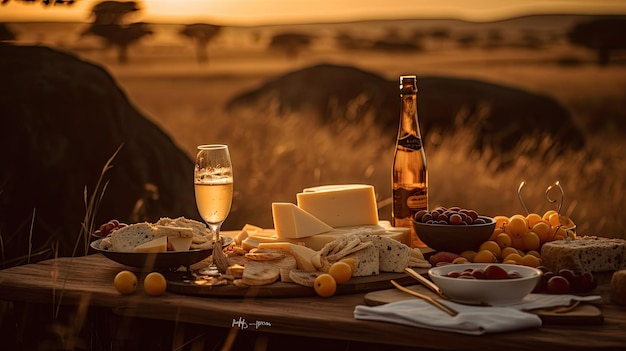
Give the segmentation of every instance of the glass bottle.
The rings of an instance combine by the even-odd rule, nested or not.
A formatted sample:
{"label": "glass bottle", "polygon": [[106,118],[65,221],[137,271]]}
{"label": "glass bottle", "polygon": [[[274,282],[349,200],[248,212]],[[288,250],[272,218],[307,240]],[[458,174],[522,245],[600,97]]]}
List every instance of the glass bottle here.
{"label": "glass bottle", "polygon": [[425,154],[418,122],[417,105],[417,77],[404,75],[400,77],[400,99],[401,103],[399,127],[393,161],[392,180],[393,203],[392,208],[392,226],[397,227],[406,227],[411,228],[411,247],[427,247],[417,236],[412,225],[412,220],[415,213],[421,210],[428,210],[428,175]]}

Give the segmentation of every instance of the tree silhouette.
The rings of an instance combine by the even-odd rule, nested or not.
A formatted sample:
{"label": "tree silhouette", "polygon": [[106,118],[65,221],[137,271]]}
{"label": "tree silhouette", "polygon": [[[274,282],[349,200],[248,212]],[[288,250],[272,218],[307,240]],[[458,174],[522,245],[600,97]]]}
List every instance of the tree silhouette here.
{"label": "tree silhouette", "polygon": [[122,2],[114,1],[104,1],[95,5],[92,9],[90,16],[94,18],[93,24],[116,24],[120,25],[124,24],[124,19],[130,14],[141,10],[140,9],[135,1]]}
{"label": "tree silhouette", "polygon": [[179,33],[183,36],[190,38],[195,42],[196,55],[198,63],[204,63],[209,61],[207,49],[209,42],[215,38],[221,30],[221,26],[203,23],[186,24],[184,27]]}
{"label": "tree silhouette", "polygon": [[113,1],[104,1],[95,5],[92,9],[90,16],[94,18],[89,28],[81,33],[81,37],[89,35],[97,36],[101,38],[105,41],[106,47],[115,46],[118,50],[118,63],[126,63],[128,60],[128,47],[138,41],[143,37],[153,33],[148,24],[143,22],[139,22],[126,24],[125,19],[131,14],[141,10],[134,1],[125,2]]}
{"label": "tree silhouette", "polygon": [[[25,3],[29,3],[40,2],[44,5],[46,6],[51,5],[73,5],[75,2],[75,0],[16,0],[16,1]],[[11,0],[3,0],[1,1],[2,5],[6,4]]]}
{"label": "tree silhouette", "polygon": [[282,52],[289,58],[294,59],[299,55],[301,51],[307,48],[311,45],[312,39],[311,35],[296,33],[280,33],[273,36],[268,48]]}
{"label": "tree silhouette", "polygon": [[626,18],[603,18],[581,23],[574,26],[571,31],[567,34],[569,41],[573,44],[591,49],[597,51],[597,64],[604,67],[610,63],[612,52],[620,50],[626,50],[626,36],[623,34],[626,33]]}

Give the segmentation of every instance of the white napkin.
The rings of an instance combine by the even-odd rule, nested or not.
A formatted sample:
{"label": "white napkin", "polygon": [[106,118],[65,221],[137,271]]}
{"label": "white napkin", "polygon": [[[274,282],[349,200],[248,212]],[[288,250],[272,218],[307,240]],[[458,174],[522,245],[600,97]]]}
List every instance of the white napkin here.
{"label": "white napkin", "polygon": [[401,324],[423,328],[474,335],[480,335],[488,333],[495,333],[541,327],[542,321],[537,315],[522,311],[533,309],[567,305],[574,299],[580,299],[584,301],[600,300],[599,296],[580,297],[572,295],[562,295],[530,294],[521,302],[512,306],[503,307],[479,306],[470,306],[439,299],[440,302],[460,313],[453,317],[442,311],[424,300],[414,299],[396,302],[374,307],[360,305],[355,308],[354,313],[355,319],[380,321]]}

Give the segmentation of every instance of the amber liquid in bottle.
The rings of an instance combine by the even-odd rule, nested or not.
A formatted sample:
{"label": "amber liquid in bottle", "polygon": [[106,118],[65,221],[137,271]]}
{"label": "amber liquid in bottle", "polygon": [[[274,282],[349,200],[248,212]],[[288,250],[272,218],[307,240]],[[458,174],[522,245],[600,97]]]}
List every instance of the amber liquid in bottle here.
{"label": "amber liquid in bottle", "polygon": [[399,127],[393,162],[392,179],[393,202],[392,207],[392,225],[396,227],[406,227],[411,228],[411,247],[427,247],[416,234],[412,225],[412,220],[415,213],[428,208],[428,175],[425,155],[418,122],[417,105],[417,81],[416,76],[400,76],[400,93],[401,107]]}

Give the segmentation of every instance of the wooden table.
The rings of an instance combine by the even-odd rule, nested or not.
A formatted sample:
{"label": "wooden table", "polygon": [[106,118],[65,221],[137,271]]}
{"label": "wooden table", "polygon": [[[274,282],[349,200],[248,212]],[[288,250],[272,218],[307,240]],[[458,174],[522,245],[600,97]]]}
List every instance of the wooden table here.
{"label": "wooden table", "polygon": [[[321,298],[316,296],[288,298],[225,298],[189,296],[168,292],[159,297],[148,296],[142,290],[126,297],[117,293],[112,284],[113,278],[121,270],[130,268],[114,262],[99,254],[82,257],[54,259],[0,271],[0,299],[17,311],[12,313],[17,325],[7,322],[10,308],[0,309],[0,327],[3,331],[2,338],[16,337],[18,346],[28,349],[34,345],[41,346],[41,339],[55,335],[55,343],[75,336],[78,349],[97,349],[95,342],[109,343],[100,349],[129,349],[137,345],[146,346],[153,342],[152,349],[171,349],[184,346],[193,348],[191,343],[204,337],[205,344],[227,345],[231,342],[246,341],[272,349],[290,348],[302,350],[315,349],[335,349],[383,350],[394,344],[396,350],[409,349],[449,350],[474,349],[483,351],[564,349],[577,350],[626,349],[626,307],[611,304],[608,297],[608,277],[604,277],[598,290],[605,300],[601,306],[605,322],[601,325],[579,326],[545,326],[537,329],[491,335],[473,336],[408,327],[394,324],[357,320],[352,316],[355,306],[363,303],[364,293]],[[35,317],[22,317],[21,312],[27,312]]]}

